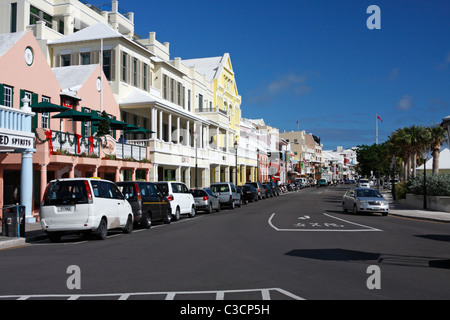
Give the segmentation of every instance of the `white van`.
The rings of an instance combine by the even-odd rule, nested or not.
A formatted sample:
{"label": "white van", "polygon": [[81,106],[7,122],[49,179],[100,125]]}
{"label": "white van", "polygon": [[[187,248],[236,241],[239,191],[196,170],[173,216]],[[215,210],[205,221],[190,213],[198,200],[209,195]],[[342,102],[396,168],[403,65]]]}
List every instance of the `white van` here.
{"label": "white van", "polygon": [[42,228],[52,242],[56,242],[60,240],[61,236],[67,233],[94,233],[98,239],[102,240],[106,238],[108,230],[118,228],[122,229],[124,233],[131,233],[133,229],[133,214],[131,206],[115,184],[109,181],[95,178],[73,178],[71,179],[63,179],[51,181],[46,188],[40,208],[40,219]]}
{"label": "white van", "polygon": [[163,193],[163,195],[167,197],[170,202],[170,206],[172,211],[172,215],[175,221],[179,220],[181,214],[186,214],[190,217],[194,217],[196,214],[196,210],[195,201],[192,195],[189,190],[185,184],[181,182],[169,181],[165,181],[163,182],[155,182]]}

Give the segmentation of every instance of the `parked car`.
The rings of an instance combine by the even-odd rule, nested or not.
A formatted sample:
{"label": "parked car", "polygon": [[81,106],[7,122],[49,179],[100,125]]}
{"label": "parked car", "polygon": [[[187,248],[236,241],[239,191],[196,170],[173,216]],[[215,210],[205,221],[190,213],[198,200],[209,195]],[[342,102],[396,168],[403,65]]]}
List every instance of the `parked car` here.
{"label": "parked car", "polygon": [[358,187],[370,188],[370,183],[368,179],[360,179],[357,186]]}
{"label": "parked car", "polygon": [[320,179],[319,180],[317,185],[318,189],[320,187],[326,187],[328,183],[326,179],[322,178]]}
{"label": "parked car", "polygon": [[381,212],[383,216],[388,215],[389,207],[388,201],[375,189],[367,188],[352,188],[345,193],[343,197],[342,206],[344,212],[347,212],[347,210],[352,210],[353,214],[357,214],[359,212]]}
{"label": "parked car", "polygon": [[166,196],[165,197],[156,184],[149,182],[133,182],[129,181],[127,182],[118,182],[116,183],[120,190],[131,205],[134,216],[134,223],[141,225],[145,228],[150,228],[153,221],[163,221],[168,224],[172,221],[170,202]]}
{"label": "parked car", "polygon": [[244,199],[248,202],[258,201],[258,192],[255,188],[254,186],[248,184],[241,186],[241,187],[243,191],[243,199]]}
{"label": "parked car", "polygon": [[263,184],[262,184],[264,192],[265,192],[265,197],[268,198],[272,197],[270,189],[268,186],[269,185]]}
{"label": "parked car", "polygon": [[236,186],[236,189],[239,194],[240,194],[241,200],[241,204],[247,204],[248,201],[244,199],[244,193],[243,189],[239,186]]}
{"label": "parked car", "polygon": [[267,185],[273,190],[273,195],[275,196],[279,196],[280,192],[280,190],[278,186],[275,182],[271,181],[270,181],[266,183],[268,184]]}
{"label": "parked car", "polygon": [[53,180],[47,185],[40,208],[40,220],[42,228],[52,242],[58,242],[62,236],[68,233],[95,234],[97,238],[102,240],[107,237],[107,231],[111,229],[122,229],[124,233],[131,233],[133,229],[133,213],[131,205],[120,191],[116,184],[106,180],[91,178],[72,178],[68,179]]}
{"label": "parked car", "polygon": [[263,190],[263,186],[262,186],[261,182],[257,181],[259,182],[247,182],[246,184],[252,185],[257,191],[258,193],[258,198],[260,199],[264,199],[266,198],[265,193]]}
{"label": "parked car", "polygon": [[178,221],[181,215],[187,215],[190,217],[194,217],[196,213],[195,201],[192,195],[189,190],[184,183],[181,182],[166,181],[162,182],[155,182],[162,192],[164,196],[166,196],[170,202],[170,204],[173,220]]}
{"label": "parked car", "polygon": [[208,213],[212,213],[214,209],[217,212],[221,211],[220,210],[220,205],[218,197],[214,194],[210,188],[205,188],[203,189],[191,189],[190,191],[194,198],[197,211],[205,211]]}
{"label": "parked car", "polygon": [[237,192],[236,188],[233,183],[227,182],[219,182],[217,183],[212,183],[210,187],[214,194],[218,195],[220,206],[229,206],[233,210],[236,206],[240,207],[242,204],[241,194]]}

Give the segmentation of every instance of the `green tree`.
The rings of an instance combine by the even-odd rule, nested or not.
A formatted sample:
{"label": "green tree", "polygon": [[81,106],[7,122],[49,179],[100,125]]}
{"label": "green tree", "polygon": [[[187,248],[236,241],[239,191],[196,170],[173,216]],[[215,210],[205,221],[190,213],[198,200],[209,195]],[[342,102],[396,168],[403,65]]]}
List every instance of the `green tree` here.
{"label": "green tree", "polygon": [[358,146],[357,153],[357,157],[358,165],[357,170],[359,175],[369,177],[371,173],[376,174],[377,170],[381,176],[389,175],[389,169],[390,161],[386,142],[382,144],[374,144],[370,146],[366,145],[362,145]]}
{"label": "green tree", "polygon": [[98,128],[97,131],[97,136],[101,137],[102,136],[109,135],[111,131],[110,127],[108,114],[104,111],[103,111],[101,116],[105,119],[104,120],[99,122]]}

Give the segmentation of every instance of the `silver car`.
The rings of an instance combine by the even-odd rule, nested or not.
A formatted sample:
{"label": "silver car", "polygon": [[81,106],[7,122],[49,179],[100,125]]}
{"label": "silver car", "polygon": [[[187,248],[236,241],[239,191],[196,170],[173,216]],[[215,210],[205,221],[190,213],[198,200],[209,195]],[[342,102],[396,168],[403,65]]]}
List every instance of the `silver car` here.
{"label": "silver car", "polygon": [[217,212],[221,211],[220,210],[220,205],[218,196],[216,196],[209,188],[205,188],[203,189],[191,189],[190,191],[194,198],[197,211],[205,211],[208,213],[212,213],[214,209]]}
{"label": "silver car", "polygon": [[389,206],[388,202],[377,190],[369,188],[354,188],[347,191],[343,197],[342,206],[344,212],[347,212],[347,210],[352,210],[353,214],[357,214],[359,212],[380,212],[384,216],[388,215],[389,210]]}

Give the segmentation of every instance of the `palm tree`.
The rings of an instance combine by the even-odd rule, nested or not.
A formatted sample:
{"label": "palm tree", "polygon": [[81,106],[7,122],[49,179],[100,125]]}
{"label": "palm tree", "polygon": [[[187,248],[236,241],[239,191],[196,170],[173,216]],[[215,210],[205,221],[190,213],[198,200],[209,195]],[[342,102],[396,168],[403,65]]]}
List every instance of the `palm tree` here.
{"label": "palm tree", "polygon": [[430,134],[428,130],[423,126],[419,126],[413,125],[407,128],[410,136],[410,147],[409,145],[410,150],[412,173],[413,178],[416,176],[417,158],[418,154],[426,147],[428,140],[430,140]]}
{"label": "palm tree", "polygon": [[406,181],[409,175],[408,165],[410,157],[410,144],[411,138],[409,133],[406,127],[404,128],[398,129],[389,137],[391,151],[396,157],[400,157],[402,160],[402,169],[403,181]]}
{"label": "palm tree", "polygon": [[439,171],[439,163],[440,149],[443,143],[447,141],[447,136],[446,132],[444,128],[438,125],[434,126],[431,126],[426,128],[429,133],[428,144],[429,145],[432,152],[433,160],[433,173],[438,173]]}

